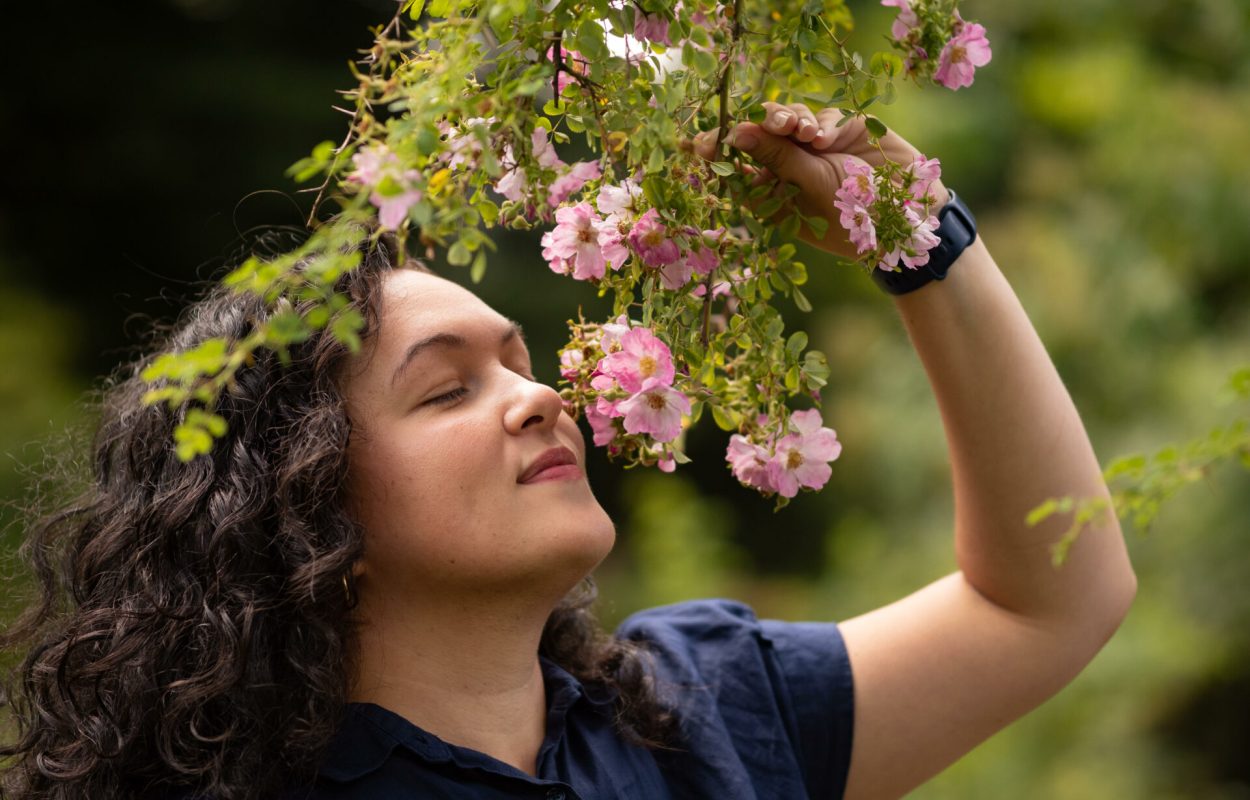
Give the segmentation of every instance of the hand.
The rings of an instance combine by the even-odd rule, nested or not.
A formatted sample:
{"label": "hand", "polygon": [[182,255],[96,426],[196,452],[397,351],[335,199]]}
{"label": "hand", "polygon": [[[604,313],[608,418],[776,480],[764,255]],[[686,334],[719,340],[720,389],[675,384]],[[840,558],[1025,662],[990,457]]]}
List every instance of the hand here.
{"label": "hand", "polygon": [[[854,119],[837,128],[837,124],[845,115],[840,108],[828,108],[814,113],[806,105],[798,103],[788,105],[764,102],[767,115],[762,124],[742,122],[727,132],[726,141],[736,149],[751,156],[759,167],[746,167],[755,177],[754,184],[789,182],[800,188],[795,201],[803,215],[824,217],[829,224],[823,240],[806,224],[801,226],[799,238],[820,249],[852,259],[857,257],[856,249],[839,221],[840,213],[835,207],[836,193],[847,176],[843,163],[848,159],[875,167],[884,163],[883,155],[901,166],[906,166],[921,156],[918,150],[892,130],[879,140],[880,150],[868,141],[868,133],[862,118]],[[694,153],[706,159],[715,160],[715,130],[696,135],[693,144]],[[934,212],[949,201],[949,193],[939,181],[934,181],[929,192],[935,197]]]}

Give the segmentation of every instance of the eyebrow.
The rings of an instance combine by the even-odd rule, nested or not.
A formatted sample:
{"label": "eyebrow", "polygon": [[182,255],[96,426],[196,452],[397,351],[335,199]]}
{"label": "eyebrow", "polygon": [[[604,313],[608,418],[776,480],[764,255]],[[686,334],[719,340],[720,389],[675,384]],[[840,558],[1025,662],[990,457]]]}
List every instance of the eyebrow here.
{"label": "eyebrow", "polygon": [[[424,352],[435,347],[462,349],[468,346],[469,342],[463,335],[447,332],[440,332],[421,339],[413,343],[408,349],[392,375],[391,386],[395,384],[411,362]],[[500,347],[518,338],[525,344],[524,332],[520,324],[513,320],[509,319],[507,328],[499,341]]]}

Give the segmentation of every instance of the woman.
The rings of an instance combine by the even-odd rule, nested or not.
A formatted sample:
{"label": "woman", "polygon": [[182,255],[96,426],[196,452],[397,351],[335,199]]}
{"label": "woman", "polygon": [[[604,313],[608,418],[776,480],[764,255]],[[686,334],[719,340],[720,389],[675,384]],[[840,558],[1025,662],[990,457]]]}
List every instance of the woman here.
{"label": "woman", "polygon": [[[612,548],[615,529],[584,481],[585,440],[553,389],[533,381],[528,352],[516,326],[465,289],[398,260],[383,242],[341,286],[367,318],[364,354],[355,358],[324,334],[294,347],[289,367],[263,352],[219,404],[231,427],[211,455],[183,465],[170,447],[175,415],[143,404],[142,363],[108,390],[94,453],[94,479],[81,498],[35,526],[29,544],[44,600],[6,635],[6,646],[31,648],[8,697],[19,726],[5,778],[8,797],[417,798],[899,797],[1070,682],[1107,641],[1128,611],[1136,585],[1118,525],[1110,518],[1082,534],[1061,571],[1051,568],[1048,549],[1062,529],[1024,526],[1024,513],[1047,495],[1104,495],[1106,488],[1079,416],[1015,296],[978,237],[957,257],[946,278],[894,298],[930,378],[948,436],[955,488],[957,571],[884,608],[838,624],[762,621],[733,601],[698,601],[637,613],[610,638],[592,620],[590,574]],[[795,183],[805,212],[831,219],[845,161],[880,158],[859,120],[837,127],[840,111],[767,104],[767,118],[729,131],[729,142],[759,163],[758,180]],[[213,336],[242,336],[265,309],[219,290],[194,307],[167,345],[177,351]],[[880,144],[893,161],[909,163],[917,151],[892,131]],[[832,234],[816,246],[849,254],[851,243]],[[715,137],[705,133],[692,146],[710,159]]]}

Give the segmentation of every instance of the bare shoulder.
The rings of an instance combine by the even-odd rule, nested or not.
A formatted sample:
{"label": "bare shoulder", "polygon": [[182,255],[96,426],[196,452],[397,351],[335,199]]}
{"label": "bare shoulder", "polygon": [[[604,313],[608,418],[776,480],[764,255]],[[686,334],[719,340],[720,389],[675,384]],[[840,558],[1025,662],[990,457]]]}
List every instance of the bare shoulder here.
{"label": "bare shoulder", "polygon": [[1066,686],[1108,641],[1128,611],[1105,613],[1095,620],[1043,620],[1022,616],[987,600],[957,571],[898,601],[840,624],[854,675],[855,721],[851,762],[845,798],[898,798],[949,766],[980,743]]}

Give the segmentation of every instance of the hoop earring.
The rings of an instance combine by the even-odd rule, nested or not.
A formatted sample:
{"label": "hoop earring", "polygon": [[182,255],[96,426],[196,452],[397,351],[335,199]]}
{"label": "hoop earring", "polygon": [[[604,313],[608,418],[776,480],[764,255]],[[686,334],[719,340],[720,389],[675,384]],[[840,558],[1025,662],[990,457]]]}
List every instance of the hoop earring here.
{"label": "hoop earring", "polygon": [[349,581],[349,573],[342,573],[342,581],[344,592],[345,602],[348,607],[353,607],[356,603],[356,598],[355,594],[352,590]]}

